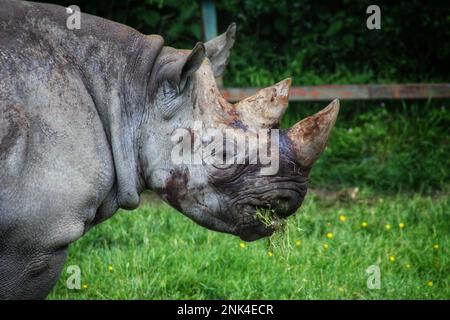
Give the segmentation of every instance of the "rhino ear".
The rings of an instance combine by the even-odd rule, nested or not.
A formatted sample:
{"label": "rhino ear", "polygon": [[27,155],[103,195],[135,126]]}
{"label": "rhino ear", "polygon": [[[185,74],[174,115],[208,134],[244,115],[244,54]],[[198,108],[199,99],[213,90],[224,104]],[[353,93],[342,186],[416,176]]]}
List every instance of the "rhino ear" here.
{"label": "rhino ear", "polygon": [[226,32],[205,43],[206,55],[211,62],[213,71],[215,77],[220,77],[222,74],[227,64],[230,53],[230,51],[234,44],[235,40],[236,28],[236,24],[232,23],[228,28]]}
{"label": "rhino ear", "polygon": [[179,80],[179,92],[183,91],[188,79],[194,72],[198,70],[202,63],[205,58],[205,48],[204,44],[199,42],[195,46],[185,60],[182,66],[180,75]]}

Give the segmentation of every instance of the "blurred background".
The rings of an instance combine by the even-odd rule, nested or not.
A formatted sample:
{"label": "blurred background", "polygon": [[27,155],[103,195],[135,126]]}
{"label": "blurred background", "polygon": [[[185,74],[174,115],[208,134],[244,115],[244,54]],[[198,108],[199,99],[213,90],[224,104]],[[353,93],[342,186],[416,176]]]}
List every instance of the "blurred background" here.
{"label": "blurred background", "polygon": [[[192,48],[197,41],[205,40],[206,32],[203,22],[205,3],[215,4],[217,33],[223,33],[231,22],[237,22],[236,42],[223,79],[223,86],[239,88],[267,86],[288,77],[292,77],[294,86],[326,85],[427,84],[444,84],[444,98],[436,98],[422,91],[420,99],[369,99],[341,101],[341,111],[328,147],[312,171],[309,194],[305,203],[290,225],[288,234],[277,248],[274,242],[246,244],[231,236],[206,231],[153,199],[138,210],[142,213],[133,217],[126,214],[115,217],[91,232],[71,249],[71,262],[81,264],[92,273],[86,277],[86,284],[97,289],[87,289],[75,295],[64,287],[62,279],[52,298],[350,298],[450,298],[450,259],[448,253],[450,226],[450,117],[448,84],[450,80],[450,6],[447,1],[393,1],[255,0],[238,1],[114,0],[82,1],[48,0],[64,6],[77,5],[83,11],[128,25],[146,34],[161,34],[165,39],[165,44],[177,48]],[[283,122],[286,127],[326,106],[331,100],[291,102]],[[383,290],[374,291],[366,288],[365,268],[375,263],[383,268]],[[375,4],[381,8],[381,30],[367,30],[367,6]],[[117,273],[107,281],[97,275],[110,264]],[[90,251],[95,256],[88,258],[81,253]]]}

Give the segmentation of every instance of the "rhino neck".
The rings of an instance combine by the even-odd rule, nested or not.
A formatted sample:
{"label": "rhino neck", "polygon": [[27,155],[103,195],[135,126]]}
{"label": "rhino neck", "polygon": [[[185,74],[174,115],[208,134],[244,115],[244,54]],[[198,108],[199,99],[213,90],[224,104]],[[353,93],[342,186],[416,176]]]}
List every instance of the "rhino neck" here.
{"label": "rhino neck", "polygon": [[[143,190],[145,185],[139,162],[139,151],[141,144],[141,126],[148,117],[148,110],[146,110],[146,102],[148,83],[154,62],[163,46],[163,39],[158,36],[144,36],[133,31],[124,42],[125,46],[115,46],[101,55],[93,58],[102,61],[83,61],[82,66],[84,82],[94,102],[112,150],[116,178],[114,191],[118,207],[132,209],[138,207],[140,200],[140,194]],[[98,73],[95,66],[103,64],[107,66],[104,73]],[[93,59],[87,56],[88,60]]]}
{"label": "rhino neck", "polygon": [[[85,71],[86,79],[85,83],[93,99],[110,144],[114,161],[115,172],[116,176],[115,191],[118,206],[127,209],[135,209],[140,203],[140,194],[143,190],[145,185],[139,162],[139,149],[142,144],[140,128],[148,117],[148,111],[146,107],[146,102],[148,83],[153,64],[162,47],[162,38],[154,36],[130,36],[126,50],[110,61],[105,63],[113,64],[110,71],[104,74],[97,74],[94,69]],[[111,58],[108,56],[102,56],[106,61]]]}
{"label": "rhino neck", "polygon": [[68,62],[76,71],[91,97],[103,125],[112,152],[116,177],[112,194],[118,207],[132,209],[138,206],[143,185],[138,160],[138,151],[140,143],[140,125],[147,116],[145,108],[147,84],[155,60],[163,46],[163,39],[158,36],[146,36],[127,26],[97,17],[81,13],[81,29],[69,30],[66,25],[68,15],[64,7],[54,5],[35,3],[27,3],[15,11],[21,14],[29,31],[44,39],[55,52]]}

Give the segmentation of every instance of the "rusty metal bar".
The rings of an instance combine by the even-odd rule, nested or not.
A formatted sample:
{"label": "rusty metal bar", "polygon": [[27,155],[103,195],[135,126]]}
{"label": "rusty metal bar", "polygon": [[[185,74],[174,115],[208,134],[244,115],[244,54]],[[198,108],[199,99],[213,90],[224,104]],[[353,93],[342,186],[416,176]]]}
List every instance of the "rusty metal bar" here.
{"label": "rusty metal bar", "polygon": [[[438,83],[434,84],[404,84],[368,85],[333,85],[303,86],[291,87],[290,96],[289,101],[313,101],[330,100],[337,98],[344,100],[370,100],[393,99],[417,99],[440,98],[450,98],[450,83]],[[238,101],[254,94],[259,88],[222,88],[223,97],[229,101]]]}

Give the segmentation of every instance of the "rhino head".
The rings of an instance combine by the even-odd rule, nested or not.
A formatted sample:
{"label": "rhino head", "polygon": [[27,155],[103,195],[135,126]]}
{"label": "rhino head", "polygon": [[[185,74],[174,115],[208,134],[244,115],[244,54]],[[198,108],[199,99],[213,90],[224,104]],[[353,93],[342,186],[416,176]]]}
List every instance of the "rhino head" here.
{"label": "rhino head", "polygon": [[[234,42],[236,26],[232,24],[225,33],[203,44],[199,43],[191,50],[179,50],[164,46],[153,67],[151,83],[156,84],[147,92],[147,110],[152,110],[140,138],[142,142],[139,156],[146,187],[155,191],[172,206],[206,228],[236,235],[249,242],[272,234],[281,220],[296,212],[305,197],[309,172],[312,166],[326,146],[327,140],[339,110],[339,103],[336,99],[322,111],[299,122],[289,129],[278,130],[280,121],[287,107],[291,80],[287,79],[261,90],[254,95],[234,104],[227,102],[218,89],[215,79],[223,73]],[[255,214],[258,207],[270,207],[275,213],[272,224],[268,225],[259,220]],[[272,162],[262,161],[261,155],[266,155]],[[239,154],[236,150],[246,150]]]}

